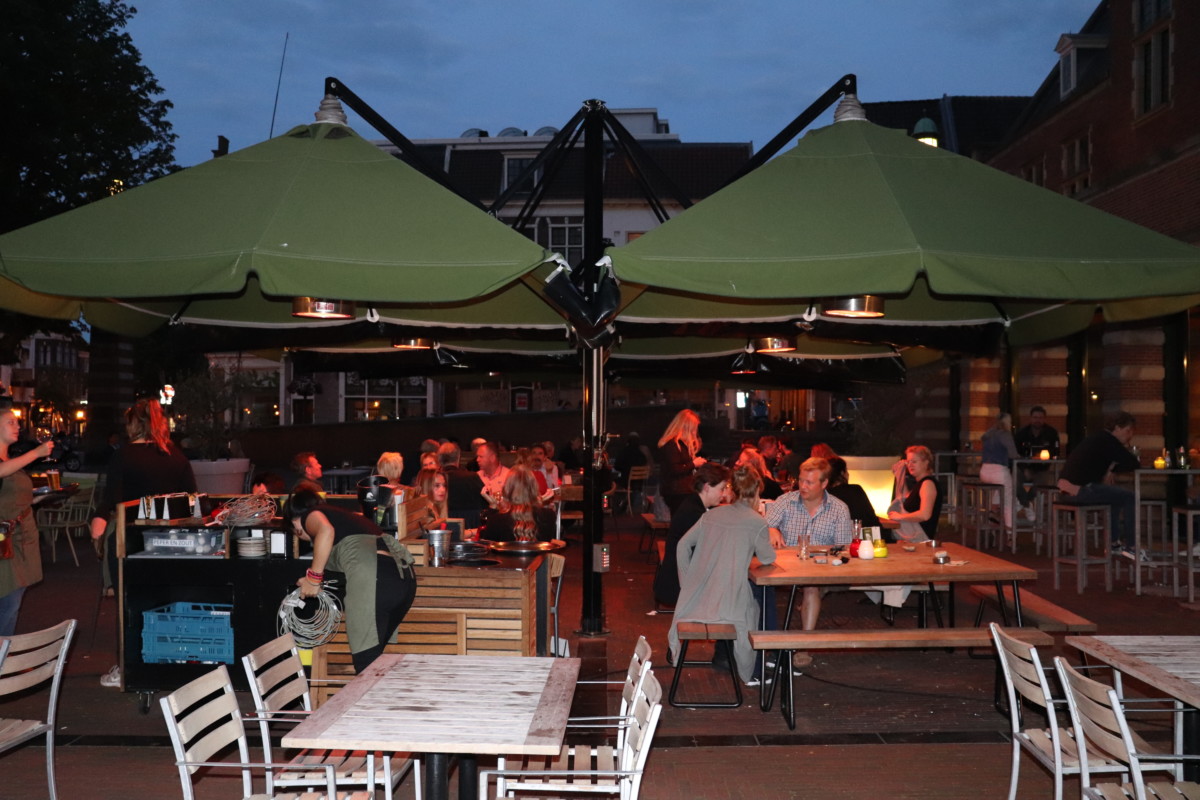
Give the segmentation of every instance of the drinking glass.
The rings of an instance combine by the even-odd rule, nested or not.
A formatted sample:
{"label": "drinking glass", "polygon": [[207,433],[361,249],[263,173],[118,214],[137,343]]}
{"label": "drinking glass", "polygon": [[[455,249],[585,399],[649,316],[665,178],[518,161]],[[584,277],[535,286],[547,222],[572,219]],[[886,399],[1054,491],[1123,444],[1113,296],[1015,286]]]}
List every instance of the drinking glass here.
{"label": "drinking glass", "polygon": [[799,560],[807,560],[811,539],[811,534],[807,533],[802,533],[798,535]]}

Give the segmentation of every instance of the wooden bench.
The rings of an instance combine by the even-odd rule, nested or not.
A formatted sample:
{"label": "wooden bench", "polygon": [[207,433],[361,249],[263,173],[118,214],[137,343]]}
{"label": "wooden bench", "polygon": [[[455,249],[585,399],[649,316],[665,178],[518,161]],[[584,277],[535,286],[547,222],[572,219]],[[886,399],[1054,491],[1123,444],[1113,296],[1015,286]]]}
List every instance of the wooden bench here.
{"label": "wooden bench", "polygon": [[[649,552],[660,533],[665,537],[669,530],[670,522],[659,521],[651,511],[640,514],[646,524],[639,540],[639,552]],[[646,539],[650,539],[650,545],[646,545]]]}
{"label": "wooden bench", "polygon": [[[966,648],[992,647],[989,629],[983,628],[932,628],[900,629],[890,628],[862,630],[813,630],[751,631],[749,636],[752,647],[757,650],[778,652],[771,690],[765,684],[761,690],[761,709],[768,710],[774,691],[774,684],[781,680],[781,670],[787,675],[781,691],[781,710],[790,729],[795,730],[794,677],[792,654],[796,651],[857,649]],[[1053,637],[1038,628],[1004,628],[1005,632],[1033,646],[1049,647],[1054,645]]]}
{"label": "wooden bench", "polygon": [[[1096,623],[1026,590],[1022,590],[1020,594],[1023,621],[1033,623],[1042,631],[1071,632],[1094,632],[1098,629]],[[979,599],[980,603],[975,622],[976,628],[981,625],[985,605],[989,603],[1001,608],[1005,624],[1008,622],[1006,609],[1013,607],[1012,587],[1004,586],[1004,599],[1002,607],[996,586],[992,584],[973,584],[968,587],[971,595]]]}
{"label": "wooden bench", "polygon": [[675,666],[675,672],[668,697],[671,706],[687,708],[733,708],[741,705],[743,699],[739,680],[731,649],[726,652],[728,667],[737,702],[678,702],[676,698],[678,688],[684,667],[708,665],[712,662],[703,660],[691,661],[685,659],[690,641],[734,641],[737,637],[736,628],[730,623],[708,623],[684,621],[676,624],[676,631],[681,643]]}

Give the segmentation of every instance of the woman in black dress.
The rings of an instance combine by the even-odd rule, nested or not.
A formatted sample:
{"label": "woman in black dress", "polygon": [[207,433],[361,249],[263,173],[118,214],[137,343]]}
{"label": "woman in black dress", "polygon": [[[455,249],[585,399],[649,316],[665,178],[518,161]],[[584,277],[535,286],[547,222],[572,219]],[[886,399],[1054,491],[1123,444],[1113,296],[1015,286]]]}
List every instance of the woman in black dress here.
{"label": "woman in black dress", "polygon": [[686,497],[692,492],[692,477],[696,468],[707,462],[698,454],[702,444],[698,432],[700,420],[697,413],[689,409],[683,409],[675,416],[658,442],[657,458],[660,470],[660,489],[665,503],[673,514]]}

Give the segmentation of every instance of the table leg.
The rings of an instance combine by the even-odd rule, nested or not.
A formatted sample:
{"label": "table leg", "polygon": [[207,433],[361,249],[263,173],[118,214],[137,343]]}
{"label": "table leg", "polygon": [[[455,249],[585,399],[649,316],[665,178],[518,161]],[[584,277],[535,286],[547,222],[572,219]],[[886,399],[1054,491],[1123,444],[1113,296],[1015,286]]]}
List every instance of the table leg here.
{"label": "table leg", "polygon": [[[1020,597],[1020,583],[1016,580],[1011,581],[1015,622],[1017,627],[1023,627],[1023,621]],[[998,583],[997,588],[999,596],[1003,599],[1002,587]]]}
{"label": "table leg", "polygon": [[476,756],[472,754],[463,754],[458,757],[458,776],[459,780],[458,793],[459,800],[477,800],[478,794],[478,781]]}
{"label": "table leg", "polygon": [[[1183,716],[1183,754],[1200,754],[1200,711],[1185,704]],[[1200,780],[1200,761],[1184,761],[1184,780],[1196,782]]]}
{"label": "table leg", "polygon": [[448,779],[449,757],[446,753],[430,753],[426,755],[425,772],[425,789],[424,796],[425,800],[448,800]]}

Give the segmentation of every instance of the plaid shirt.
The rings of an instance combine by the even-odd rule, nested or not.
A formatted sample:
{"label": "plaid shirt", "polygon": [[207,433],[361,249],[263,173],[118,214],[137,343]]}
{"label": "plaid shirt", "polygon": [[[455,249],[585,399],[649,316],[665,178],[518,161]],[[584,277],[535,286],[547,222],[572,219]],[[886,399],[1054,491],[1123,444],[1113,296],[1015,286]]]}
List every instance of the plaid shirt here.
{"label": "plaid shirt", "polygon": [[779,530],[783,535],[785,546],[796,547],[800,533],[809,532],[813,545],[841,545],[850,543],[853,537],[853,529],[849,510],[845,503],[825,492],[821,505],[816,514],[810,515],[797,490],[785,494],[767,506],[765,515],[768,526]]}

